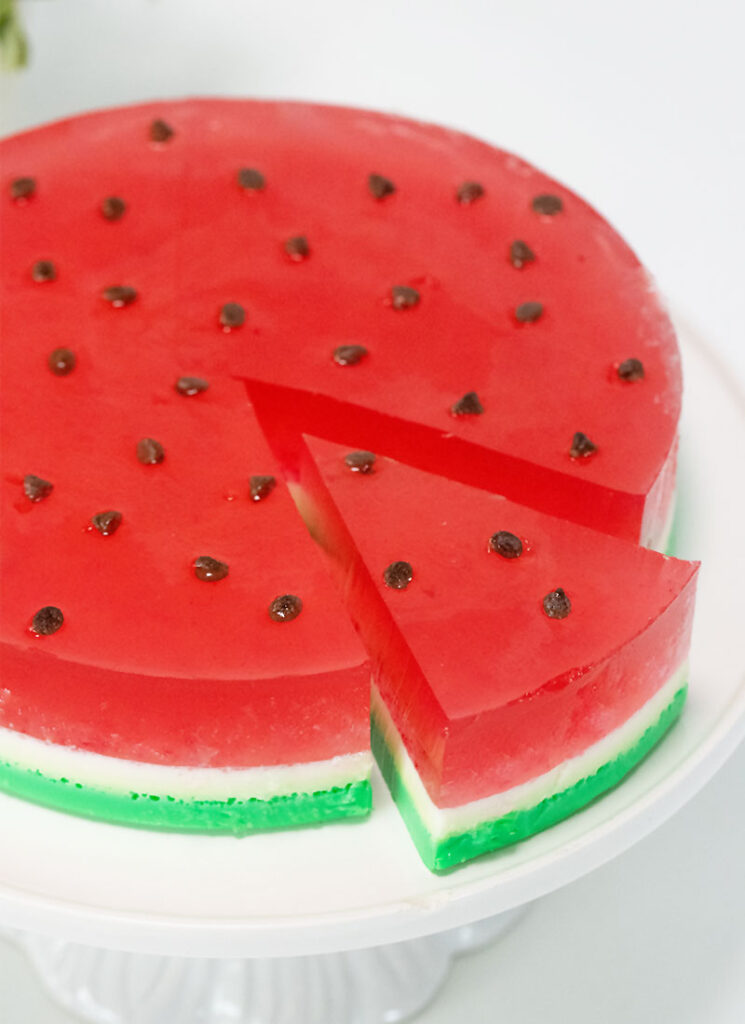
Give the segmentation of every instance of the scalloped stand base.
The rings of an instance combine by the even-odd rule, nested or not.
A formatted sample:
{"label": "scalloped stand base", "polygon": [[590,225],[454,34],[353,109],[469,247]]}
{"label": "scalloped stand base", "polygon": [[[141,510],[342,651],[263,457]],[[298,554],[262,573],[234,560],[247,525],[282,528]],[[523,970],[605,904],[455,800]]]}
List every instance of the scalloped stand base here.
{"label": "scalloped stand base", "polygon": [[193,959],[143,955],[101,950],[17,931],[13,936],[32,961],[50,995],[68,1011],[93,1024],[163,1024],[164,1020],[187,1024],[363,1024],[391,1024],[408,1019],[429,1003],[446,979],[455,956],[481,948],[504,934],[527,908],[520,908],[480,922],[426,937],[390,945],[334,954],[280,959]]}

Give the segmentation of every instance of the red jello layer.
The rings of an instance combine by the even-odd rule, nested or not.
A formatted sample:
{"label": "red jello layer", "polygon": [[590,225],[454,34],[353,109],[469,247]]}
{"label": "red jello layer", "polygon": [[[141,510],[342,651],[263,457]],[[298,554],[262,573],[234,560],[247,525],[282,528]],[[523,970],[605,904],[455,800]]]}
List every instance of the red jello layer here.
{"label": "red jello layer", "polygon": [[[369,667],[364,664],[319,670],[315,675],[300,672],[246,679],[157,677],[134,671],[116,671],[55,657],[38,643],[34,652],[6,643],[0,648],[3,682],[0,724],[49,742],[101,754],[162,765],[236,768],[317,761],[365,750],[369,744]],[[251,632],[247,630],[246,663],[250,661]],[[330,649],[335,641],[325,638]]]}
{"label": "red jello layer", "polygon": [[[433,800],[440,806],[452,806],[518,785],[578,754],[628,719],[682,665],[688,651],[697,567],[554,518],[505,500],[378,457],[372,474],[352,473],[344,462],[345,449],[312,439],[308,442],[318,470],[306,459],[301,478],[313,522],[340,563],[351,608],[371,655],[381,693]],[[489,550],[489,537],[503,529],[521,538],[523,554],[508,560]],[[387,565],[403,559],[413,566],[413,581],[403,590],[390,589],[382,580]],[[543,597],[560,586],[568,595],[572,609],[565,619],[550,619],[543,609]]]}

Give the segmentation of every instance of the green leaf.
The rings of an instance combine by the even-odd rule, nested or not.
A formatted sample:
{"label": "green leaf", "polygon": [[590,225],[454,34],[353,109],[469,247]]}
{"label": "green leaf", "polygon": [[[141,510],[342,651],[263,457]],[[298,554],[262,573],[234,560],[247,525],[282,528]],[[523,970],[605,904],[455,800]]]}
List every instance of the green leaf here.
{"label": "green leaf", "polygon": [[20,22],[16,0],[0,0],[0,67],[6,70],[14,70],[26,66],[28,59],[28,45],[27,38]]}

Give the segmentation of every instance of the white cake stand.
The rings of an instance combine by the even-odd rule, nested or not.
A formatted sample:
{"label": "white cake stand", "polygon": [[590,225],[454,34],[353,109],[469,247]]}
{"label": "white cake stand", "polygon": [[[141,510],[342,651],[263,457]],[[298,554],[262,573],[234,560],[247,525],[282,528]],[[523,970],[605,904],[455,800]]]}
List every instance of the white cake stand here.
{"label": "white cake stand", "polygon": [[684,716],[667,739],[622,786],[571,819],[525,842],[438,878],[423,868],[379,777],[374,779],[376,810],[371,821],[240,840],[142,832],[78,819],[0,796],[0,922],[29,953],[52,996],[83,1019],[101,1024],[229,1024],[381,1024],[403,1020],[424,1006],[444,980],[452,957],[501,935],[528,903],[598,867],[652,831],[691,798],[726,760],[745,732],[745,644],[742,617],[745,570],[745,531],[741,528],[745,494],[745,403],[713,356],[686,330],[681,330],[686,375],[685,413],[682,436],[678,551],[703,560],[692,654],[690,701]]}

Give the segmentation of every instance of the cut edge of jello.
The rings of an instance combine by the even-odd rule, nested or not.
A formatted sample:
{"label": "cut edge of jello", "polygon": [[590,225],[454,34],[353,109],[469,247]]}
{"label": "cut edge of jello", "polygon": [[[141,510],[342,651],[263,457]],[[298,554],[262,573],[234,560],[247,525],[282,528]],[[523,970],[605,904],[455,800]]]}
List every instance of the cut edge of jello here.
{"label": "cut edge of jello", "polygon": [[370,776],[373,755],[367,750],[319,762],[244,769],[213,769],[143,764],[53,745],[2,728],[2,758],[0,762],[0,790],[54,809],[115,824],[170,831],[245,835],[259,831],[302,827],[336,819],[366,817],[373,806]]}
{"label": "cut edge of jello", "polygon": [[673,506],[677,444],[676,439],[654,483],[646,494],[634,494],[612,489],[568,473],[562,473],[432,427],[313,392],[247,379],[247,390],[288,480],[295,480],[302,455],[298,438],[304,434],[353,447],[356,439],[364,438],[367,448],[408,466],[492,493],[498,480],[498,492],[511,500],[559,518],[657,549],[662,549]]}
{"label": "cut edge of jello", "polygon": [[425,865],[434,872],[445,872],[475,857],[495,851],[528,838],[573,815],[617,785],[644,760],[680,717],[687,697],[687,665],[682,665],[656,694],[623,725],[577,757],[520,787],[452,809],[438,808],[429,796],[386,707],[375,687],[373,693],[371,728],[372,747],[378,765],[413,841]]}

